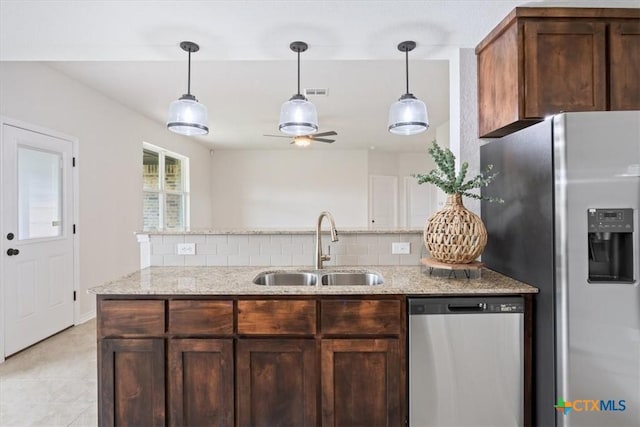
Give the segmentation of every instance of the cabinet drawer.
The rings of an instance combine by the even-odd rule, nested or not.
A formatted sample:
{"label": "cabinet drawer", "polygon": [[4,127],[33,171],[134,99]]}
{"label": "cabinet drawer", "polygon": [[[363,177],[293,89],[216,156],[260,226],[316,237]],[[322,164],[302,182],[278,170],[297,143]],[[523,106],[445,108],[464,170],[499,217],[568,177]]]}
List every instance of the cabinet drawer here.
{"label": "cabinet drawer", "polygon": [[169,332],[175,334],[221,335],[229,335],[233,334],[233,304],[232,300],[218,301],[194,300],[173,300],[169,302]]}
{"label": "cabinet drawer", "polygon": [[98,310],[99,316],[98,332],[99,336],[142,335],[157,335],[164,334],[165,330],[165,324],[164,301],[160,300],[101,300]]}
{"label": "cabinet drawer", "polygon": [[323,334],[342,334],[365,335],[396,334],[400,334],[402,318],[401,313],[401,303],[397,300],[322,300],[321,305],[321,330]]}
{"label": "cabinet drawer", "polygon": [[316,302],[311,300],[240,300],[238,304],[238,333],[252,335],[308,335],[315,334],[316,328]]}

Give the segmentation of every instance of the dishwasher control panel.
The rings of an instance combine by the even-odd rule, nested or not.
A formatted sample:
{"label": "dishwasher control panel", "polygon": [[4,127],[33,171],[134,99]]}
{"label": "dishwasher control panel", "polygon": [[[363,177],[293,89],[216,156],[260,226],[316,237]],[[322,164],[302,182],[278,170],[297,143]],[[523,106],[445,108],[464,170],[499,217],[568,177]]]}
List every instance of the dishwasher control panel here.
{"label": "dishwasher control panel", "polygon": [[409,298],[409,314],[414,315],[437,314],[472,314],[495,313],[524,313],[524,302],[522,297],[485,297],[481,298],[473,297],[448,297],[446,298]]}

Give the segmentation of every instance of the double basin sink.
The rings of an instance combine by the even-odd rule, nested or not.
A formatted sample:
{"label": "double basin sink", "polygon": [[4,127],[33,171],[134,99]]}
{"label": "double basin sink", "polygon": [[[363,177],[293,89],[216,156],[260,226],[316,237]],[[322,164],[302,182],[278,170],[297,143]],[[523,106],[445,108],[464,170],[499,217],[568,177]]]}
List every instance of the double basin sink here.
{"label": "double basin sink", "polygon": [[259,273],[253,280],[253,284],[268,286],[315,286],[319,285],[328,286],[365,286],[380,285],[384,283],[383,277],[379,273],[371,271],[326,271],[319,270],[315,271],[268,271]]}

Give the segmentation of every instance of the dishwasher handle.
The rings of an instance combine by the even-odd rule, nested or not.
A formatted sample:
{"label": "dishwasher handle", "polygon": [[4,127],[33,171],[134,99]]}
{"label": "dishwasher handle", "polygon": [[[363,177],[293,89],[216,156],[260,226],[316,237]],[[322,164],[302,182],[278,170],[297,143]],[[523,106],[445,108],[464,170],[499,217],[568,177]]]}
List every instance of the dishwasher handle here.
{"label": "dishwasher handle", "polygon": [[452,313],[475,312],[483,312],[487,310],[487,303],[463,304],[459,304],[453,303],[447,305],[447,310]]}

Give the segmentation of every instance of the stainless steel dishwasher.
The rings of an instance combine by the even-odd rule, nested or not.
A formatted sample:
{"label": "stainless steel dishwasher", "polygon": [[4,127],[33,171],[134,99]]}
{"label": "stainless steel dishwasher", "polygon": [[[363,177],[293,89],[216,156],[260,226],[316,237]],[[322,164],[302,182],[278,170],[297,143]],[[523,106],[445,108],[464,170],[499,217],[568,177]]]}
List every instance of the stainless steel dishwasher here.
{"label": "stainless steel dishwasher", "polygon": [[409,422],[410,427],[457,426],[521,426],[523,422],[523,342],[524,302],[521,297],[454,297],[450,298],[410,298],[408,306],[409,314]]}

